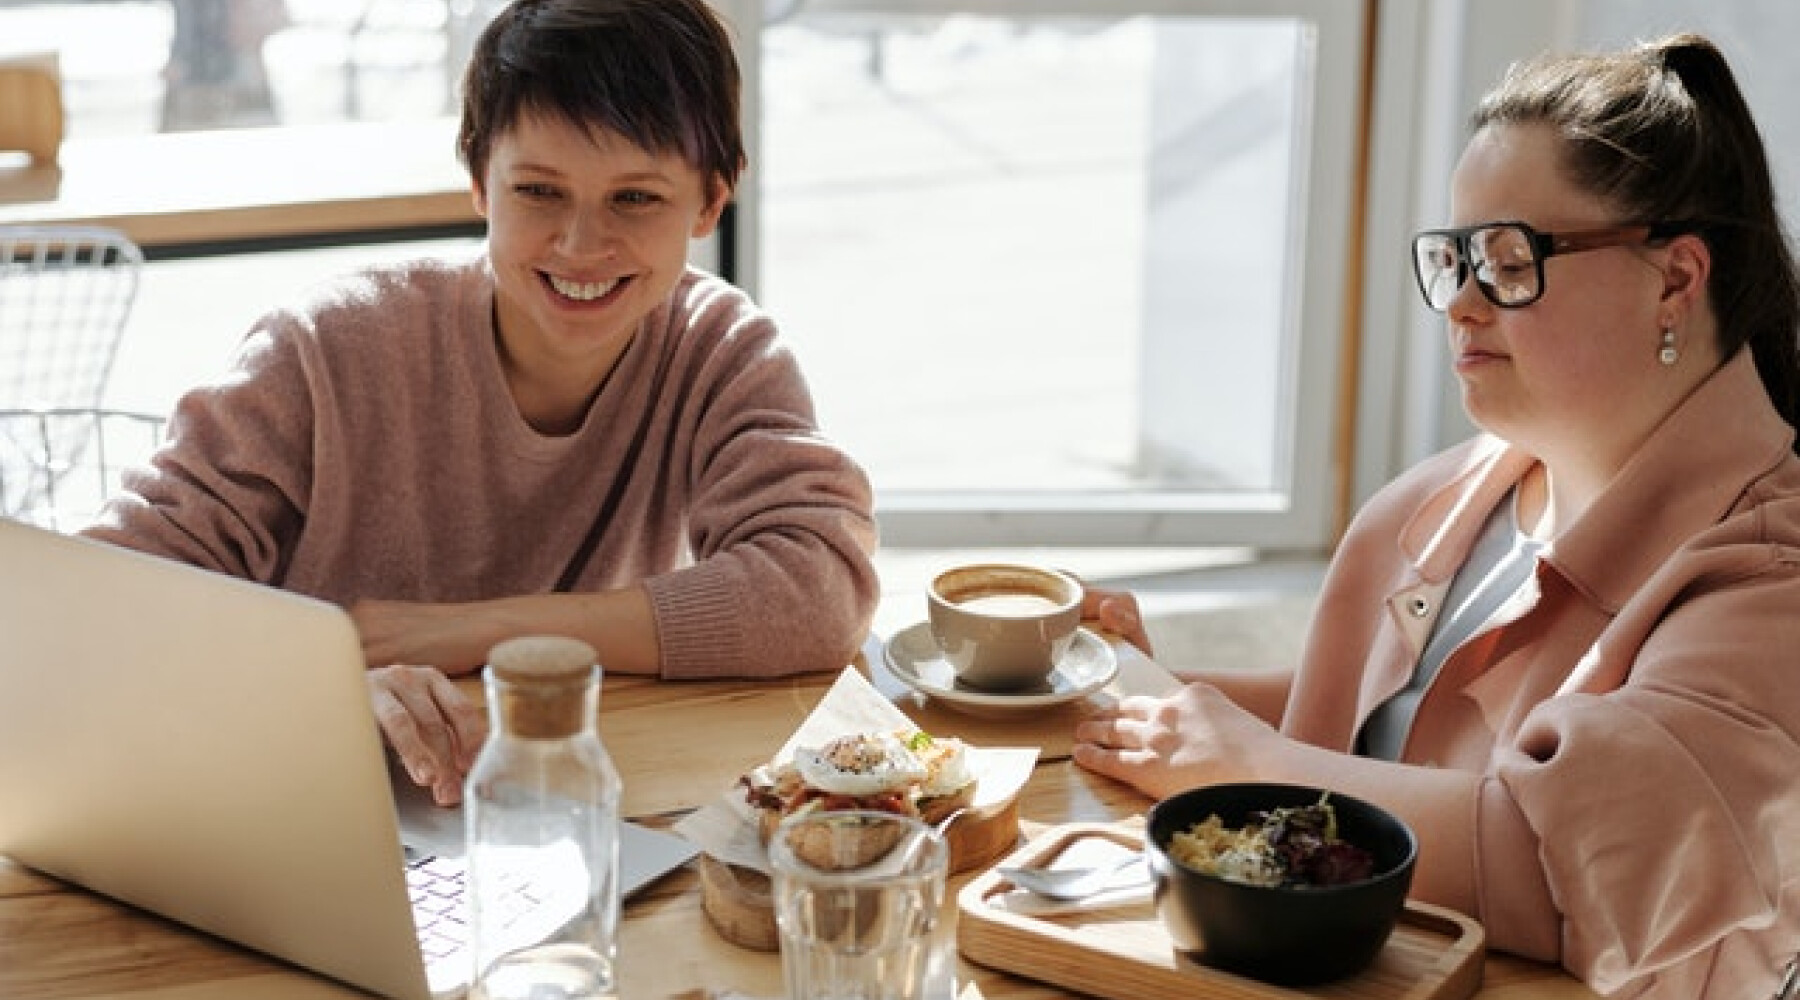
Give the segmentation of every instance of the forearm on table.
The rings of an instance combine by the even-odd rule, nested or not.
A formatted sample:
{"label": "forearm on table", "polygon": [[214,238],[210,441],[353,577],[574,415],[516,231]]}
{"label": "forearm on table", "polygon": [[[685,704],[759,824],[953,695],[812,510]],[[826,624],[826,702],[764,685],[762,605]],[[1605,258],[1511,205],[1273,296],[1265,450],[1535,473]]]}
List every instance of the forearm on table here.
{"label": "forearm on table", "polygon": [[532,595],[502,599],[503,613],[512,623],[511,634],[540,634],[561,635],[580,639],[594,648],[598,661],[606,672],[624,674],[656,674],[661,667],[657,629],[648,596],[641,585],[599,592]]}
{"label": "forearm on table", "polygon": [[1467,771],[1404,764],[1341,753],[1291,739],[1284,741],[1285,752],[1265,758],[1258,769],[1262,778],[1327,788],[1378,804],[1402,818],[1413,831],[1419,843],[1419,857],[1411,889],[1412,897],[1478,916],[1479,898],[1475,859],[1476,821],[1482,776]]}
{"label": "forearm on table", "polygon": [[395,604],[365,605],[356,608],[370,666],[392,663],[428,663],[455,677],[476,672],[484,665],[494,644],[521,635],[560,635],[579,639],[593,647],[604,670],[615,673],[655,673],[659,667],[660,648],[648,597],[641,586],[601,592],[524,595],[460,604],[418,605]]}

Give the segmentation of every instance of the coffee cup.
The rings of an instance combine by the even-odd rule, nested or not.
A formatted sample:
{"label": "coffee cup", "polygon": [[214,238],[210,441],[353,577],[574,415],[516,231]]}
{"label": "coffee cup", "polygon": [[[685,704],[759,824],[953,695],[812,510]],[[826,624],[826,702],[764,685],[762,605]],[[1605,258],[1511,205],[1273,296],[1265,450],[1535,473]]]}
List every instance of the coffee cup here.
{"label": "coffee cup", "polygon": [[998,691],[1027,689],[1041,685],[1073,644],[1080,621],[1083,586],[1071,576],[1055,570],[1023,564],[989,563],[956,566],[935,576],[928,591],[928,621],[941,654],[960,682],[971,687]]}

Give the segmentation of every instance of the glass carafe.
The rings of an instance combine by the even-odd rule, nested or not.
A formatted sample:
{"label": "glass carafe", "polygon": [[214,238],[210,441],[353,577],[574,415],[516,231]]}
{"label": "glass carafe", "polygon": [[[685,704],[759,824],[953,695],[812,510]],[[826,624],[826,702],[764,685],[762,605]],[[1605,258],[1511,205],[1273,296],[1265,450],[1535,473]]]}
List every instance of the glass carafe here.
{"label": "glass carafe", "polygon": [[597,733],[597,714],[601,671],[591,646],[563,637],[535,636],[507,640],[493,648],[483,674],[492,728],[466,783],[471,939],[475,965],[471,997],[492,1000],[596,1000],[617,996],[618,832],[620,778]]}

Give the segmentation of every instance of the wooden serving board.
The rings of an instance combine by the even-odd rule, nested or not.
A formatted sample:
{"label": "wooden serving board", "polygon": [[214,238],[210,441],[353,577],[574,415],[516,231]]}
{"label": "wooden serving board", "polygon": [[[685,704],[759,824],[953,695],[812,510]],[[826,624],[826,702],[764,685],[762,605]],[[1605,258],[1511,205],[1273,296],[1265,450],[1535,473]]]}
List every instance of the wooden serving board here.
{"label": "wooden serving board", "polygon": [[[1210,1000],[1296,1000],[1301,997],[1340,1000],[1468,1000],[1481,984],[1486,935],[1479,923],[1455,911],[1410,901],[1383,951],[1369,968],[1347,979],[1304,989],[1275,986],[1206,966],[1175,948],[1146,897],[1105,909],[1068,910],[1051,914],[1028,914],[1009,910],[994,901],[1013,889],[995,869],[972,880],[959,894],[958,945],[963,956],[979,964],[1108,1000],[1163,1000],[1172,996]],[[1081,838],[1098,837],[1141,849],[1142,830],[1102,824],[1067,824],[1046,830],[1002,862],[1003,866],[1044,866]]]}

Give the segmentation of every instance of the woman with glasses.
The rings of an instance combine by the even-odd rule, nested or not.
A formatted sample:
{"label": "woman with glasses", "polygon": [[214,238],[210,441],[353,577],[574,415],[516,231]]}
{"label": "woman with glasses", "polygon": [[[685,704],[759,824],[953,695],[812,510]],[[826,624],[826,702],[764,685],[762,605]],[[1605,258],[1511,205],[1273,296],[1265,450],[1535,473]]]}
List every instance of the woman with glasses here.
{"label": "woman with glasses", "polygon": [[[1451,185],[1451,226],[1418,234],[1411,253],[1425,302],[1446,315],[1450,356],[1468,414],[1484,433],[1411,469],[1368,502],[1336,551],[1297,670],[1211,673],[1166,700],[1133,699],[1078,726],[1076,761],[1159,796],[1202,783],[1255,779],[1322,785],[1386,805],[1407,819],[1422,841],[1414,895],[1478,916],[1495,948],[1562,964],[1610,998],[1765,1000],[1800,945],[1800,458],[1795,457],[1800,293],[1760,136],[1722,54],[1704,39],[1683,35],[1617,53],[1546,58],[1514,69],[1480,104]],[[1088,604],[1096,618],[1146,644],[1132,595],[1094,590]]]}

